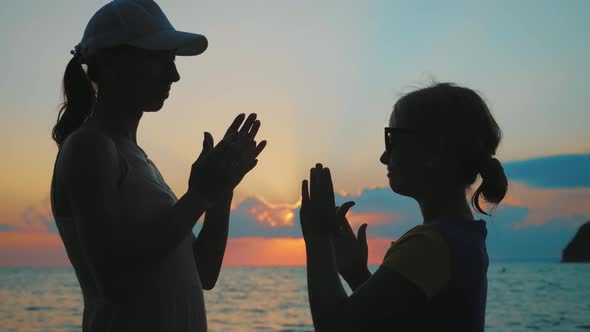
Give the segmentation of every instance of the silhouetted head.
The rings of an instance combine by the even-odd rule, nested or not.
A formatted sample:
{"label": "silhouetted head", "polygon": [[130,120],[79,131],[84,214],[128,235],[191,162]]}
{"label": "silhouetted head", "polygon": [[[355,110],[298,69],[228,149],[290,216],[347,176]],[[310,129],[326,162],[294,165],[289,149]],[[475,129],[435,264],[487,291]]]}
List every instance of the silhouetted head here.
{"label": "silhouetted head", "polygon": [[96,12],[90,20],[84,32],[82,40],[72,52],[73,56],[66,68],[63,80],[63,94],[64,102],[60,110],[57,123],[53,129],[53,138],[59,146],[68,135],[83,124],[91,113],[97,99],[109,104],[114,103],[129,112],[153,112],[161,109],[173,82],[179,81],[179,77],[174,61],[176,55],[197,55],[205,51],[208,45],[207,39],[202,35],[178,31],[174,28],[158,5],[152,0],[115,0],[105,5]]}
{"label": "silhouetted head", "polygon": [[471,201],[474,208],[481,213],[487,213],[479,206],[479,199],[482,195],[485,200],[497,205],[505,196],[507,189],[507,180],[500,162],[494,156],[502,135],[499,127],[482,98],[473,90],[448,83],[440,83],[407,94],[397,101],[390,118],[389,127],[385,129],[386,150],[381,157],[381,162],[387,165],[390,187],[397,193],[417,199],[435,198],[455,190],[464,190],[474,183],[479,173],[483,179],[482,184],[474,193]]}
{"label": "silhouetted head", "polygon": [[174,62],[176,50],[149,50],[123,45],[99,50],[86,61],[88,68],[87,77],[98,86],[98,97],[113,98],[124,104],[129,109],[134,109],[144,112],[152,112],[160,110],[168,94],[172,84],[180,79]]}

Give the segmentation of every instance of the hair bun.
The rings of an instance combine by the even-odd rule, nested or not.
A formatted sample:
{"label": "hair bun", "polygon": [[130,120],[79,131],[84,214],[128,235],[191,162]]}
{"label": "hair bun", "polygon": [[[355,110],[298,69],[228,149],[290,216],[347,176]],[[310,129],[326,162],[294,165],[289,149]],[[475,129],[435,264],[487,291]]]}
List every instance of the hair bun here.
{"label": "hair bun", "polygon": [[501,168],[503,171],[503,168],[499,160],[495,158],[490,156],[490,157],[485,159],[481,165],[480,168],[480,172],[479,172],[484,179],[494,174],[496,169]]}
{"label": "hair bun", "polygon": [[503,167],[498,159],[491,157],[485,160],[481,166],[480,173],[483,181],[478,191],[482,194],[485,201],[497,204],[503,199],[507,191],[508,183]]}

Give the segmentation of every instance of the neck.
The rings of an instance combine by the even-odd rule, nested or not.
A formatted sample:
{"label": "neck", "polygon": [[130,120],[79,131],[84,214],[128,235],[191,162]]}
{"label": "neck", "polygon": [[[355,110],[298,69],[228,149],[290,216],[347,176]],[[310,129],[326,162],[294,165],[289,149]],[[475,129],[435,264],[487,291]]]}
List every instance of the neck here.
{"label": "neck", "polygon": [[111,98],[99,94],[92,113],[88,119],[87,124],[93,126],[100,128],[109,134],[115,137],[129,140],[137,144],[137,129],[143,112],[120,101],[125,98]]}
{"label": "neck", "polygon": [[473,220],[473,215],[466,198],[465,191],[461,189],[444,192],[434,193],[425,198],[418,199],[418,201],[425,224],[435,220]]}

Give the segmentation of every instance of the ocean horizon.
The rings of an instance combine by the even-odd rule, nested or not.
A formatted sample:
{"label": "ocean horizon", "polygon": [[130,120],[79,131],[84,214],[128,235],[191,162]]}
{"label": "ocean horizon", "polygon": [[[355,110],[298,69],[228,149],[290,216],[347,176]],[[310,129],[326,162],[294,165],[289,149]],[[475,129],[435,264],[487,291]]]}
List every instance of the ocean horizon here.
{"label": "ocean horizon", "polygon": [[[528,261],[528,262],[498,261],[490,264],[488,275],[488,296],[486,314],[486,331],[579,331],[590,330],[590,264]],[[217,285],[212,291],[204,291],[209,331],[313,331],[307,296],[305,266],[250,266],[246,267],[223,267]],[[69,331],[80,331],[83,308],[81,293],[73,269],[69,267],[0,267],[0,330],[4,332]],[[378,266],[371,266],[372,271]]]}

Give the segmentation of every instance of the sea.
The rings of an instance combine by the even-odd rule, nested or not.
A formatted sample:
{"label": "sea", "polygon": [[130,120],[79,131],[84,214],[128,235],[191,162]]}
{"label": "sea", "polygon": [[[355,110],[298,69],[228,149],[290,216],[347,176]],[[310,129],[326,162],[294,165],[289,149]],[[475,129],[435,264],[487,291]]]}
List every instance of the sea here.
{"label": "sea", "polygon": [[[486,331],[590,331],[590,264],[530,263],[492,263],[488,273],[488,294],[486,316]],[[306,290],[306,267],[224,267],[215,288],[205,292],[209,331],[313,331]],[[53,332],[80,331],[83,306],[79,286],[72,268],[0,268],[0,332],[22,331],[33,332],[49,331]]]}

